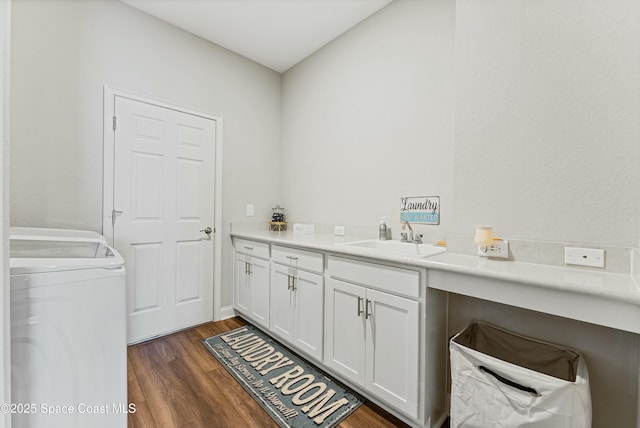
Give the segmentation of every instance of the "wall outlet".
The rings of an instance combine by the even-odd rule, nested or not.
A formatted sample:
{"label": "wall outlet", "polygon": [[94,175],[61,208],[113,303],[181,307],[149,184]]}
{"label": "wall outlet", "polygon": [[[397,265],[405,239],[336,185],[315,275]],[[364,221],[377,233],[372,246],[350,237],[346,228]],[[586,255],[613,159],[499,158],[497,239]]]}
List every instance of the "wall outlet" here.
{"label": "wall outlet", "polygon": [[600,249],[577,248],[573,247],[565,247],[565,264],[595,267],[603,268],[605,264],[605,251]]}
{"label": "wall outlet", "polygon": [[344,236],[345,234],[345,226],[337,225],[335,225],[334,228],[334,234],[340,236]]}
{"label": "wall outlet", "polygon": [[311,234],[315,233],[315,224],[294,223],[293,226],[293,233]]}
{"label": "wall outlet", "polygon": [[251,217],[254,216],[254,205],[252,204],[246,204],[246,215],[247,217]]}
{"label": "wall outlet", "polygon": [[478,255],[484,257],[498,258],[502,258],[507,259],[509,256],[509,245],[508,241],[502,240],[494,240],[492,244],[486,247],[478,246]]}

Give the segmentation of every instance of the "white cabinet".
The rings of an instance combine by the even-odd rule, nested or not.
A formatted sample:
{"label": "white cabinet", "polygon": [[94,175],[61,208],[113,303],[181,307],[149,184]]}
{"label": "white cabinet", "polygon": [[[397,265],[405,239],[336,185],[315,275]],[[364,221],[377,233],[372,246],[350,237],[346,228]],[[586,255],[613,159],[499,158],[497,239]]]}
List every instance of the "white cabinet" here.
{"label": "white cabinet", "polygon": [[[325,359],[325,364],[347,379],[354,382],[413,418],[418,418],[420,359],[420,305],[416,294],[415,300],[391,294],[396,286],[405,294],[417,293],[419,288],[419,272],[335,257],[329,257],[328,269],[330,277],[326,282]],[[362,284],[363,278],[367,278],[371,284]],[[410,283],[415,281],[415,287]]]}
{"label": "white cabinet", "polygon": [[369,318],[366,323],[367,330],[366,341],[366,388],[387,401],[394,403],[397,407],[413,417],[417,417],[419,373],[419,303],[415,301],[370,289],[367,289],[365,314],[369,314]]}
{"label": "white cabinet", "polygon": [[445,405],[444,396],[446,373],[446,295],[438,291],[427,289],[427,270],[419,267],[389,265],[294,247],[236,238],[234,242],[234,307],[239,314],[302,354],[412,425],[426,427],[440,426]]}
{"label": "white cabinet", "polygon": [[326,286],[325,355],[325,363],[347,379],[354,381],[361,385],[365,385],[365,370],[366,334],[364,312],[363,307],[366,289],[362,287],[332,279],[327,279]]}
{"label": "white cabinet", "polygon": [[269,260],[269,248],[268,244],[237,239],[235,243],[234,266],[234,308],[254,322],[265,327],[269,327]]}
{"label": "white cabinet", "polygon": [[322,272],[323,264],[323,258],[322,254],[284,247],[274,246],[272,250],[270,309],[271,316],[269,328],[271,332],[310,356],[320,361],[322,360],[323,340],[323,319],[324,311],[323,307],[324,285],[323,276],[317,273],[301,270],[305,268]]}

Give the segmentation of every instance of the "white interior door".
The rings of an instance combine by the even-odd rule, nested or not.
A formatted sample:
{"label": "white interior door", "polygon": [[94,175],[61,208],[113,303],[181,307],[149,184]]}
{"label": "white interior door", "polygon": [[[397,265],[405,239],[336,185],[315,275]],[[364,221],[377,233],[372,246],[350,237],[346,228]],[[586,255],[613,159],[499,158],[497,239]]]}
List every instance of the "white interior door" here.
{"label": "white interior door", "polygon": [[214,228],[214,212],[216,121],[195,115],[115,95],[114,182],[113,206],[115,222],[113,230],[115,247],[125,258],[127,273],[128,339],[130,343],[173,331],[213,319],[213,292],[214,242],[212,233],[204,233],[205,228]]}

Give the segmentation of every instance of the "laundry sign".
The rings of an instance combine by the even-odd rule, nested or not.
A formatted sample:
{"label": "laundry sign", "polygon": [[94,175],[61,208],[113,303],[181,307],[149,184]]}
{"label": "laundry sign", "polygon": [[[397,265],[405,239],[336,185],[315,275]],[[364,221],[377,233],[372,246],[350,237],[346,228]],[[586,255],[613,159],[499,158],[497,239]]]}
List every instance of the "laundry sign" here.
{"label": "laundry sign", "polygon": [[417,197],[401,197],[401,204],[400,219],[401,223],[407,222],[423,224],[438,225],[440,221],[440,196],[419,196]]}

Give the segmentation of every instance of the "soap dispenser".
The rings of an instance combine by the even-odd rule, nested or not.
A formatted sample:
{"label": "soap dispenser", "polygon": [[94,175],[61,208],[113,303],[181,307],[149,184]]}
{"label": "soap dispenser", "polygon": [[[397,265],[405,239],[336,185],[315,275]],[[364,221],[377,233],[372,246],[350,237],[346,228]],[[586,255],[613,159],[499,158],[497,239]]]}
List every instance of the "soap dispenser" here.
{"label": "soap dispenser", "polygon": [[380,218],[379,233],[379,240],[387,240],[387,225],[385,216]]}

